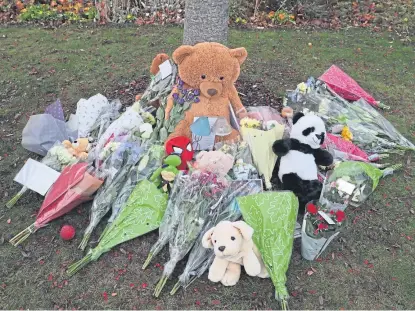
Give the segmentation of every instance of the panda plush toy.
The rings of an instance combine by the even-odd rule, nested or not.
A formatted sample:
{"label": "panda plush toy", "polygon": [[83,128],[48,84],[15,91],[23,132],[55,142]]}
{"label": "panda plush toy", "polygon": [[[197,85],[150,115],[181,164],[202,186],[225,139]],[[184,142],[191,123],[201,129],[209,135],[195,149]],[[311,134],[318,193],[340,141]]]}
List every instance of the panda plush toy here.
{"label": "panda plush toy", "polygon": [[333,162],[333,156],[328,152],[320,148],[324,141],[326,134],[325,124],[320,117],[313,115],[306,116],[302,113],[296,113],[293,118],[293,124],[291,130],[289,139],[283,139],[275,141],[273,145],[273,151],[278,157],[272,176],[272,180],[280,189],[292,191],[299,198],[299,212],[304,213],[305,205],[312,200],[319,199],[322,189],[322,185],[318,179],[318,169],[317,165],[326,166],[330,166]]}

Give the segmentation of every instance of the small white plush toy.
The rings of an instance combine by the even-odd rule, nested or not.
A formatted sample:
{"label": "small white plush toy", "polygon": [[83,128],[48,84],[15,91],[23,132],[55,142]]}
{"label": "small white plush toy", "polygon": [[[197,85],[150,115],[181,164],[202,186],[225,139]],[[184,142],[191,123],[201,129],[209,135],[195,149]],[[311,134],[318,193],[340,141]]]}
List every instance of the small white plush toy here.
{"label": "small white plush toy", "polygon": [[270,277],[263,262],[260,254],[252,239],[253,229],[243,221],[232,222],[228,221],[222,221],[217,226],[210,229],[204,234],[202,242],[205,248],[214,248],[215,258],[210,268],[208,277],[211,282],[220,282],[226,286],[233,286],[239,281],[241,270],[241,265],[243,265],[247,274],[251,276],[257,276],[263,278]]}

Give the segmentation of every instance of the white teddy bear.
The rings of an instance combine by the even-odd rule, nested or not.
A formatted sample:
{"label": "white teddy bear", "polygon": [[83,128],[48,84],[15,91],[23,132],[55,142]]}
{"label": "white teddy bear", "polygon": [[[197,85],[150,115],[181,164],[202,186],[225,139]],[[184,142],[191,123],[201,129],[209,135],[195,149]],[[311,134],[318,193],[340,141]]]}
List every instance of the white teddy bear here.
{"label": "white teddy bear", "polygon": [[222,221],[217,226],[210,229],[204,234],[202,243],[205,248],[213,248],[216,256],[210,268],[208,277],[211,282],[220,282],[226,286],[234,286],[239,280],[241,272],[241,265],[243,265],[247,274],[251,276],[257,276],[263,278],[270,277],[263,262],[260,254],[252,239],[253,229],[243,221],[232,222],[228,221]]}

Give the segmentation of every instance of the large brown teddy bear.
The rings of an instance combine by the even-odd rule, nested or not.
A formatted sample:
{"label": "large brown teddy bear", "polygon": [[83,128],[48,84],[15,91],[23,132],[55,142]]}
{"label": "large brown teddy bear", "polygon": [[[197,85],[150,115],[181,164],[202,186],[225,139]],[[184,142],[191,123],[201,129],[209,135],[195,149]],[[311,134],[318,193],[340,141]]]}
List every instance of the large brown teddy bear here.
{"label": "large brown teddy bear", "polygon": [[[173,61],[178,65],[179,84],[172,91],[168,99],[165,112],[165,120],[169,119],[173,105],[179,104],[181,91],[188,89],[194,89],[197,95],[194,102],[186,112],[184,117],[177,125],[169,137],[185,136],[191,139],[191,133],[190,126],[194,121],[194,117],[225,117],[228,122],[230,122],[230,117],[229,104],[231,104],[233,109],[237,115],[242,112],[246,111],[239,97],[234,84],[239,76],[240,72],[240,67],[247,57],[247,52],[245,48],[230,49],[225,46],[218,43],[210,43],[206,42],[197,44],[193,46],[184,45],[175,50],[173,54]],[[234,129],[230,135],[221,137],[217,136],[217,140],[227,140],[239,138],[239,132]]]}

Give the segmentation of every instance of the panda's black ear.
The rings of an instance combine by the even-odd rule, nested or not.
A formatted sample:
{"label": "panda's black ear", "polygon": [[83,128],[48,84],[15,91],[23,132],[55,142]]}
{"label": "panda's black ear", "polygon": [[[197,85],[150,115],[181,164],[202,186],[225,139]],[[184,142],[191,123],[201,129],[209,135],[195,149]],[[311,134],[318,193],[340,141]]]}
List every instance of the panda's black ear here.
{"label": "panda's black ear", "polygon": [[297,112],[293,117],[293,124],[295,124],[300,118],[306,116],[301,112]]}

